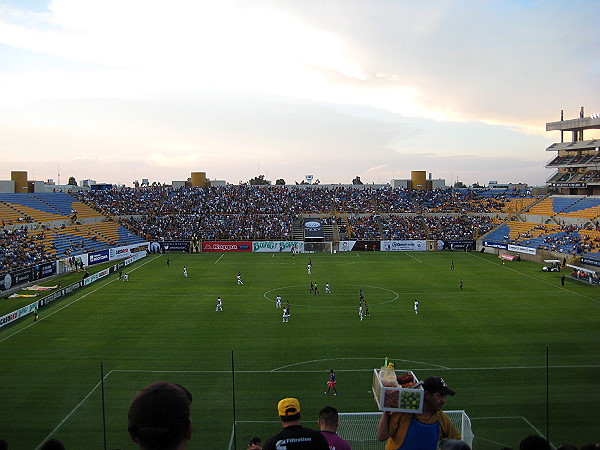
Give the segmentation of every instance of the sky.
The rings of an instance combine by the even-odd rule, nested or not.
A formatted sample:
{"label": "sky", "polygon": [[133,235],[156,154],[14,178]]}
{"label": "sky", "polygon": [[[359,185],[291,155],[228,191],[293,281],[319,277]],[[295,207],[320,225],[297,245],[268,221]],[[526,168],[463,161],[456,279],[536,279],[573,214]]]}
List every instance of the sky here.
{"label": "sky", "polygon": [[[434,179],[486,185],[490,181],[541,185],[554,172],[544,167],[556,154],[545,149],[560,138],[560,132],[545,132],[545,123],[576,117],[583,105],[586,116],[600,112],[600,34],[597,30],[600,2],[596,0],[499,1],[475,0],[212,0],[0,0],[0,179],[10,179],[11,170],[26,170],[30,179],[66,183],[69,177],[131,186],[134,180],[167,183],[188,178],[191,172],[206,172],[207,178],[237,184],[263,174],[270,181],[302,182],[309,173],[322,183],[350,183],[357,175],[365,183],[387,183],[394,179],[408,179],[412,170],[424,170]],[[584,139],[600,138],[600,130],[588,131]]]}

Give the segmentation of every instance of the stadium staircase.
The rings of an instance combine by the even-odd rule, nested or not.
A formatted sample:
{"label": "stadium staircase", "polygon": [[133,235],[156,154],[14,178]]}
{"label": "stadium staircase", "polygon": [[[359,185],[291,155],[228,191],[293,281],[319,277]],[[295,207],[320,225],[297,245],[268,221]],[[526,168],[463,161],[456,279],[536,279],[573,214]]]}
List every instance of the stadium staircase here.
{"label": "stadium staircase", "polygon": [[327,242],[333,242],[334,240],[334,236],[333,225],[329,224],[327,224],[323,225],[324,240]]}
{"label": "stadium staircase", "polygon": [[304,241],[304,230],[303,223],[302,219],[295,219],[292,225],[292,240],[297,241]]}

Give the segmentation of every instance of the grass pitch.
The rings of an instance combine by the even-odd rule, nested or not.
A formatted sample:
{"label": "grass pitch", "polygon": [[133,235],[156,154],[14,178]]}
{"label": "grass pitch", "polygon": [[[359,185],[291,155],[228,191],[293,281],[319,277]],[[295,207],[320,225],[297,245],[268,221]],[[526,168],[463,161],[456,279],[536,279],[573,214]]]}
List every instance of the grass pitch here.
{"label": "grass pitch", "polygon": [[[125,431],[129,402],[140,388],[158,379],[184,384],[195,396],[191,406],[194,431],[190,449],[228,449],[233,427],[233,381],[235,385],[237,448],[243,448],[254,434],[265,438],[278,431],[276,404],[283,397],[294,396],[300,399],[304,424],[314,427],[319,409],[329,403],[342,412],[364,412],[377,410],[370,390],[373,368],[380,367],[387,356],[401,369],[412,369],[419,378],[440,374],[458,394],[447,399],[446,409],[464,409],[472,420],[476,449],[518,448],[519,440],[530,434],[547,434],[555,446],[566,442],[579,446],[597,440],[597,381],[600,377],[600,290],[572,280],[560,287],[560,274],[542,272],[540,264],[507,262],[503,267],[495,256],[477,253],[395,253],[281,254],[185,254],[151,255],[127,269],[129,282],[117,281],[117,273],[40,310],[40,321],[34,324],[29,317],[0,330],[0,438],[7,440],[11,449],[35,449],[50,436],[60,439],[68,449],[104,449],[100,364],[103,365],[107,449],[136,449]],[[324,395],[329,368],[336,371],[340,396]],[[282,324],[281,310],[274,307],[277,294],[292,305],[290,321]],[[371,316],[358,321],[359,289],[364,291]],[[310,281],[318,283],[320,295],[309,294]],[[215,312],[217,295],[223,299],[223,312]],[[413,299],[419,300],[419,315],[413,312]],[[241,271],[244,285],[236,284],[237,271]],[[308,259],[312,259],[312,275],[307,274]],[[331,294],[325,294],[325,283],[331,284]],[[548,347],[549,371],[545,368]]]}

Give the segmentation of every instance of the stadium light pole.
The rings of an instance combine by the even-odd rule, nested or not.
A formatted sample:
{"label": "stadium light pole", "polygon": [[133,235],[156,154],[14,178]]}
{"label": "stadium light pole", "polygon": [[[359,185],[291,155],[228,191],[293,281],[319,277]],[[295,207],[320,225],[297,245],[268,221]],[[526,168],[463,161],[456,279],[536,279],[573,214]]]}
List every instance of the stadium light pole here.
{"label": "stadium light pole", "polygon": [[100,364],[101,383],[101,387],[102,409],[103,430],[104,450],[107,450],[106,426],[105,403],[104,382],[103,363]]}
{"label": "stadium light pole", "polygon": [[549,345],[546,345],[546,440],[550,443],[549,430]]}
{"label": "stadium light pole", "polygon": [[235,379],[234,356],[234,351],[232,348],[231,352],[232,382],[232,388],[233,410],[233,446],[234,450],[238,449],[237,448],[236,441],[237,428],[236,430],[236,413],[235,390]]}

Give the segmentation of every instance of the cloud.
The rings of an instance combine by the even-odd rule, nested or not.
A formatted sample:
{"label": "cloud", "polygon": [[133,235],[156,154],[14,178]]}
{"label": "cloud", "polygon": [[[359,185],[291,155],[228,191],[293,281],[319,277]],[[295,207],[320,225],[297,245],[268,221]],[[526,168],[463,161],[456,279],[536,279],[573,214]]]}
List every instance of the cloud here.
{"label": "cloud", "polygon": [[[454,176],[460,170],[472,179],[497,167],[507,179],[520,172],[538,184],[544,181],[545,148],[556,138],[545,132],[544,124],[565,109],[565,117],[575,117],[583,104],[588,109],[600,105],[599,38],[591,32],[600,13],[599,3],[577,0],[570,3],[547,2],[439,0],[435,2],[335,0],[324,2],[280,0],[235,1],[137,0],[53,0],[46,9],[31,10],[0,5],[0,149],[13,155],[7,162],[43,160],[49,153],[64,161],[76,161],[81,154],[101,154],[98,164],[110,164],[127,153],[126,161],[165,178],[193,170],[205,170],[215,177],[238,181],[261,169],[286,178],[300,179],[310,171],[323,182],[384,176],[405,177],[418,168]],[[517,170],[509,165],[510,158],[525,167]],[[530,161],[540,162],[535,173]]]}

